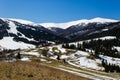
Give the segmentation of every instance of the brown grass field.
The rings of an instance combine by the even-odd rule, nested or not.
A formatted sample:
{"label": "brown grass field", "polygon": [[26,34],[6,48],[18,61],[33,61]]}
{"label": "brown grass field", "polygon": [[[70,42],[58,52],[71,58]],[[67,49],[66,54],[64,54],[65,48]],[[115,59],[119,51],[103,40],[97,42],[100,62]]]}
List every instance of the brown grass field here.
{"label": "brown grass field", "polygon": [[33,62],[14,62],[10,63],[4,62],[0,62],[0,80],[88,80],[88,79],[77,76],[70,73],[59,70],[46,66],[39,64],[41,63]]}

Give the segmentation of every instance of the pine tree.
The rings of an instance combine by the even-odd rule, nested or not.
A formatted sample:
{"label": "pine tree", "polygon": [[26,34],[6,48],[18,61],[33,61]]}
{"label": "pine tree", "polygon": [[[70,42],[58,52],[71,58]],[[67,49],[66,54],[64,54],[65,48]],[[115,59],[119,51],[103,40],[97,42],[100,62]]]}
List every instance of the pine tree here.
{"label": "pine tree", "polygon": [[16,57],[17,59],[21,59],[21,55],[19,51]]}
{"label": "pine tree", "polygon": [[62,48],[65,48],[65,44],[62,44]]}
{"label": "pine tree", "polygon": [[80,50],[81,50],[81,44],[78,43],[77,45],[77,49]]}
{"label": "pine tree", "polygon": [[68,47],[71,49],[76,49],[76,46],[73,44],[72,44]]}
{"label": "pine tree", "polygon": [[105,67],[105,63],[103,58],[102,62],[102,66]]}
{"label": "pine tree", "polygon": [[65,46],[65,48],[69,48],[69,43],[66,43]]}

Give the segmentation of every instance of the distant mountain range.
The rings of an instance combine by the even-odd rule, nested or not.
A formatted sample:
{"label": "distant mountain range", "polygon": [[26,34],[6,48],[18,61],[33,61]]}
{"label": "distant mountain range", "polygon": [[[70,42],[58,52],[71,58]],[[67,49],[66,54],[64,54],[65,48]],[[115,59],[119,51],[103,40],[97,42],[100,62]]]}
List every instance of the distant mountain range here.
{"label": "distant mountain range", "polygon": [[0,46],[2,46],[1,41],[6,37],[12,38],[14,42],[19,42],[17,43],[23,42],[27,44],[36,45],[34,46],[44,45],[56,43],[60,43],[74,41],[88,39],[96,38],[100,37],[109,36],[115,36],[120,37],[120,22],[119,20],[115,20],[102,18],[96,18],[88,20],[85,19],[81,20],[75,21],[64,23],[35,23],[30,21],[18,19],[4,18],[0,18]]}
{"label": "distant mountain range", "polygon": [[43,23],[39,24],[47,28],[51,27],[55,27],[65,29],[69,28],[69,27],[74,25],[78,25],[78,24],[82,26],[86,25],[90,23],[105,23],[114,22],[118,22],[119,20],[108,19],[104,18],[96,17],[98,18],[91,19],[89,20],[85,19],[74,21],[63,23]]}

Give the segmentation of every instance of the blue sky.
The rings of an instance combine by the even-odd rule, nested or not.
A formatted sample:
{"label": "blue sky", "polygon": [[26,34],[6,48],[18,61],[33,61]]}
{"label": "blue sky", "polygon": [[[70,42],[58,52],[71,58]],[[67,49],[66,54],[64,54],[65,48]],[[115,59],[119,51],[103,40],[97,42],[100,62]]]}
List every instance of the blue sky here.
{"label": "blue sky", "polygon": [[115,19],[119,19],[120,21],[120,0],[0,0],[0,17],[9,18],[17,18],[29,20],[35,22],[64,22],[77,20],[84,19],[89,19],[97,17],[108,18]]}

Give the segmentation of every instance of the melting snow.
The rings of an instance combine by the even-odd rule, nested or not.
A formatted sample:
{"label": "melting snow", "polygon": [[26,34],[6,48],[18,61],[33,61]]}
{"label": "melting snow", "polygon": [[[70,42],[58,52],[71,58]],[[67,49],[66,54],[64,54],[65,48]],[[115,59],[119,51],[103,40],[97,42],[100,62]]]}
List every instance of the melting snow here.
{"label": "melting snow", "polygon": [[77,62],[75,62],[81,66],[94,69],[99,70],[103,69],[102,68],[98,66],[98,62],[101,62],[99,61],[101,60],[98,61],[98,58],[97,60],[93,60],[86,57],[81,57],[77,59],[76,58]]}
{"label": "melting snow", "polygon": [[118,50],[116,51],[119,51],[120,53],[120,47],[118,46],[117,46],[112,47]]}
{"label": "melting snow", "polygon": [[117,37],[113,36],[107,36],[103,37],[93,39],[95,40],[98,40],[99,39],[103,40],[108,39],[115,39]]}
{"label": "melting snow", "polygon": [[23,61],[30,61],[28,57],[24,57],[20,60]]}
{"label": "melting snow", "polygon": [[62,48],[63,47],[59,45],[58,47],[57,45],[58,51],[59,49],[62,53],[66,53],[66,49]]}
{"label": "melting snow", "polygon": [[52,46],[48,47],[50,52],[53,52],[52,48],[53,50],[53,47],[56,47],[58,49],[54,51],[57,52],[61,51],[61,53],[66,53],[66,49],[62,48],[62,46],[60,45],[56,45],[58,46]]}
{"label": "melting snow", "polygon": [[51,59],[56,60],[58,56],[56,55],[49,57]]}
{"label": "melting snow", "polygon": [[7,31],[10,33],[18,34],[17,33],[17,29],[16,31],[17,26],[11,21],[9,23],[10,30]]}
{"label": "melting snow", "polygon": [[102,29],[102,31],[108,31],[110,29]]}
{"label": "melting snow", "polygon": [[65,55],[61,55],[60,59],[66,59],[70,56]]}
{"label": "melting snow", "polygon": [[79,56],[88,56],[90,55],[86,52],[81,51],[77,51],[77,52],[71,54],[70,56],[74,58],[75,57],[78,55]]}
{"label": "melting snow", "polygon": [[43,62],[48,60],[44,59],[40,59],[40,61],[44,61]]}
{"label": "melting snow", "polygon": [[115,58],[102,55],[99,55],[102,59],[107,60],[108,65],[110,62],[110,64],[114,64],[120,66],[120,59],[119,58]]}
{"label": "melting snow", "polygon": [[1,46],[7,49],[21,49],[32,48],[36,47],[34,45],[28,44],[21,42],[17,42],[13,41],[13,38],[11,37],[4,37],[4,38],[0,40],[0,46]]}
{"label": "melting snow", "polygon": [[89,68],[99,70],[104,70],[104,68],[97,65],[102,63],[101,62],[99,59],[91,59],[89,58],[90,54],[86,52],[81,51],[77,51],[77,52],[70,54],[69,57],[72,58],[67,61],[70,65],[71,65],[84,68]]}
{"label": "melting snow", "polygon": [[37,52],[21,52],[21,54],[25,54],[32,55],[38,57],[41,55]]}

